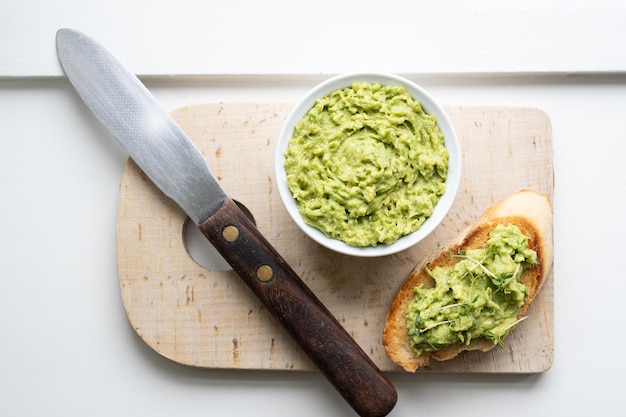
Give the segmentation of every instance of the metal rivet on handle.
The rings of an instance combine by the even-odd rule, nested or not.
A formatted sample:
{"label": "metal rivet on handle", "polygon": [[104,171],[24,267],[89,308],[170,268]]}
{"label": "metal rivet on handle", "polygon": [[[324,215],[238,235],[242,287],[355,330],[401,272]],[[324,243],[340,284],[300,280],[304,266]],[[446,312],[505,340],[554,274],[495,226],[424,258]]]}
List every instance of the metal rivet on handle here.
{"label": "metal rivet on handle", "polygon": [[273,269],[268,265],[261,265],[256,271],[257,278],[261,281],[266,282],[272,279],[273,277]]}
{"label": "metal rivet on handle", "polygon": [[228,242],[232,243],[233,242],[237,239],[239,235],[239,231],[237,227],[230,225],[232,226],[228,226],[223,229],[222,234],[223,238]]}

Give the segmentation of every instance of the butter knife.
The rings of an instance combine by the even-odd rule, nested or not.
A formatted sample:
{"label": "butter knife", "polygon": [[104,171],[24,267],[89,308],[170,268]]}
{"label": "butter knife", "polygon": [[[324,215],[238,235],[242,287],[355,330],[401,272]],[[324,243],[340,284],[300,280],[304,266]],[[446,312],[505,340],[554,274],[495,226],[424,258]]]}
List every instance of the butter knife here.
{"label": "butter knife", "polygon": [[83,33],[70,29],[60,29],[56,34],[57,55],[67,77],[87,106],[119,142],[137,164],[164,193],[178,204],[272,314],[295,340],[300,347],[356,412],[362,416],[386,416],[393,408],[397,400],[396,389],[348,333],[263,236],[255,226],[227,195],[210,172],[205,159],[195,146],[135,75],[99,43]]}

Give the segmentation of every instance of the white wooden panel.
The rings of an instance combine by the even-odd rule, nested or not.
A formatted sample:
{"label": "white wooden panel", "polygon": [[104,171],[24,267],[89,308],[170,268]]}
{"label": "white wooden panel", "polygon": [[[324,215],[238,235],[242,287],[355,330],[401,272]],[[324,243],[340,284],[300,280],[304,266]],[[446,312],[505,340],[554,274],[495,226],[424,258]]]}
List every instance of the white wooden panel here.
{"label": "white wooden panel", "polygon": [[454,0],[432,2],[391,0],[383,1],[354,1],[318,0],[310,2],[234,0],[129,1],[21,0],[3,6],[0,15],[0,77],[41,76],[61,76],[62,72],[55,54],[54,38],[57,28],[70,27],[85,31],[105,44],[140,75],[246,74],[330,74],[357,71],[383,71],[399,73],[582,72],[620,72],[626,70],[626,48],[623,24],[626,20],[626,3],[614,0],[593,1],[531,0],[512,4],[488,0],[469,2]]}

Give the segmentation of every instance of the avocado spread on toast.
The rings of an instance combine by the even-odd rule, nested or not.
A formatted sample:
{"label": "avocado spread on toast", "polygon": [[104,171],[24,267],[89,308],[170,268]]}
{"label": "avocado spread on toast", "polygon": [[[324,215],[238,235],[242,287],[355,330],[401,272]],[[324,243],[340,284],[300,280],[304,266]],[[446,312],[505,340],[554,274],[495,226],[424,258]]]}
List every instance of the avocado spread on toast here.
{"label": "avocado spread on toast", "polygon": [[430,288],[416,287],[413,299],[410,303],[406,313],[406,322],[410,343],[419,357],[424,352],[435,351],[453,344],[469,344],[472,339],[487,338],[502,347],[504,338],[512,327],[519,322],[517,315],[519,309],[528,295],[528,289],[520,280],[523,270],[537,264],[537,253],[528,247],[528,240],[515,225],[507,225],[499,224],[490,232],[486,247],[465,250],[449,254],[458,261],[452,266],[434,268],[426,271],[435,281],[435,286]]}

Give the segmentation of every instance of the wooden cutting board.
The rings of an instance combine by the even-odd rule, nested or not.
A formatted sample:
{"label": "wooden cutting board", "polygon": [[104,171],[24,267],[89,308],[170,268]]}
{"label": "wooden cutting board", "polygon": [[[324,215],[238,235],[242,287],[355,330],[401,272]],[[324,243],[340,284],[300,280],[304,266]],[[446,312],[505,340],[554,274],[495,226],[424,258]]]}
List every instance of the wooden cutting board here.
{"label": "wooden cutting board", "polygon": [[[174,111],[173,117],[202,151],[212,171],[228,194],[251,210],[261,231],[344,326],[379,367],[387,372],[400,370],[386,356],[380,340],[386,314],[396,291],[417,262],[469,225],[491,204],[521,189],[532,189],[552,197],[554,181],[550,119],[543,111],[529,108],[479,107],[447,107],[461,141],[463,160],[463,179],[454,205],[449,215],[433,235],[409,250],[385,258],[359,259],[336,254],[314,243],[297,228],[282,205],[275,185],[273,161],[275,142],[283,122],[293,105],[289,103],[245,103],[223,102],[188,106]],[[117,256],[122,299],[131,324],[141,338],[160,355],[182,364],[205,368],[315,370],[314,366],[256,299],[234,272],[213,270],[199,266],[188,254],[183,237],[186,214],[158,190],[129,159],[121,182],[117,222]],[[529,315],[506,340],[505,349],[496,348],[487,353],[469,352],[447,362],[436,363],[418,372],[533,373],[548,370],[553,360],[553,278],[551,274],[531,309]]]}

